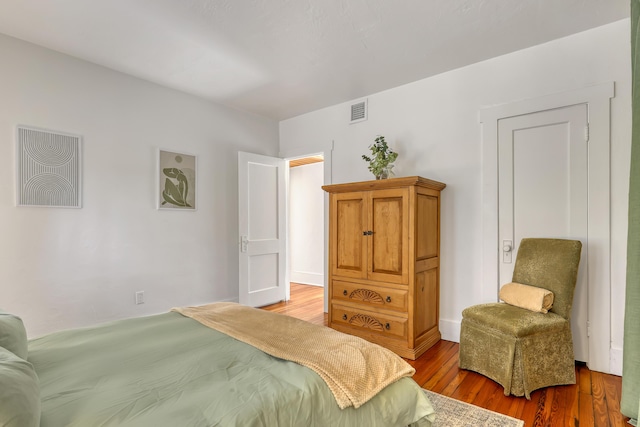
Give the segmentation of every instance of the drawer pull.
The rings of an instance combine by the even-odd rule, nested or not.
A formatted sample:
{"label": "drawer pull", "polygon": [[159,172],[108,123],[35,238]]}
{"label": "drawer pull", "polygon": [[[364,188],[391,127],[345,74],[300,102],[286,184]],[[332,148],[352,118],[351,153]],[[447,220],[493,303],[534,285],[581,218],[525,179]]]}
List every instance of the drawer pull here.
{"label": "drawer pull", "polygon": [[384,328],[381,322],[374,318],[370,316],[362,314],[355,314],[349,321],[349,323],[355,326],[366,328],[383,332]]}
{"label": "drawer pull", "polygon": [[390,330],[390,323],[385,323],[385,328],[386,330]]}
{"label": "drawer pull", "polygon": [[389,303],[391,303],[391,297],[389,296],[386,297],[386,302]]}
{"label": "drawer pull", "polygon": [[343,295],[346,296],[348,295],[348,291],[346,289],[343,291]]}
{"label": "drawer pull", "polygon": [[347,319],[347,315],[345,314],[343,314],[342,319],[346,321]]}

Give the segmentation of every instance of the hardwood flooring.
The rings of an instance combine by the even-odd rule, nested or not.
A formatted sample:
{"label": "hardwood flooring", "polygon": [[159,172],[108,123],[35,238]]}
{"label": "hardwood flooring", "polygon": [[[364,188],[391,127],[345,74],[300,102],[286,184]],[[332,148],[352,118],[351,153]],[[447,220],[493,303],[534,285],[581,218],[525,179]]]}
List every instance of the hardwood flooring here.
{"label": "hardwood flooring", "polygon": [[[534,391],[531,395],[531,400],[509,396],[504,396],[502,387],[483,376],[474,372],[458,369],[458,343],[442,340],[415,361],[408,361],[416,370],[414,380],[424,388],[469,403],[524,420],[526,427],[534,426],[609,427],[628,427],[627,418],[620,413],[621,377],[592,371],[583,365],[576,366],[577,385],[550,387]],[[323,289],[319,287],[291,283],[291,300],[262,308],[288,315],[321,325],[328,325],[327,314],[323,312]]]}

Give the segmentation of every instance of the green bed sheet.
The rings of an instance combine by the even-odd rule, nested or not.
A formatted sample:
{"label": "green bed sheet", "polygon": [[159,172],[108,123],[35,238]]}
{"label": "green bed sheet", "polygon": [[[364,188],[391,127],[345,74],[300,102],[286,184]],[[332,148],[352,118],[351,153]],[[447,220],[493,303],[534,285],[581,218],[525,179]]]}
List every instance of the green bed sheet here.
{"label": "green bed sheet", "polygon": [[29,341],[29,360],[34,366],[40,381],[42,406],[41,427],[79,426],[86,427],[111,426],[240,426],[244,427],[259,426],[428,426],[432,407],[417,384],[411,378],[405,378],[389,386],[359,409],[349,408],[341,411],[328,387],[316,373],[300,365],[270,356],[252,347],[173,312],[154,316],[119,321],[95,327],[60,332]]}

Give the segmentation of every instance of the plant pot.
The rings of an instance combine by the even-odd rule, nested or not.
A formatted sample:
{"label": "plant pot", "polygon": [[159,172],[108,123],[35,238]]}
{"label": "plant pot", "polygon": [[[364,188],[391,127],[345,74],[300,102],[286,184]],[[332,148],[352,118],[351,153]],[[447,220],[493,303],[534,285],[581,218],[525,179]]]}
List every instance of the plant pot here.
{"label": "plant pot", "polygon": [[384,169],[376,178],[377,180],[384,179],[390,178],[389,177],[389,170]]}
{"label": "plant pot", "polygon": [[392,164],[391,164],[386,167],[377,175],[376,174],[376,179],[386,179],[391,177],[395,175],[394,174],[392,170],[394,165]]}

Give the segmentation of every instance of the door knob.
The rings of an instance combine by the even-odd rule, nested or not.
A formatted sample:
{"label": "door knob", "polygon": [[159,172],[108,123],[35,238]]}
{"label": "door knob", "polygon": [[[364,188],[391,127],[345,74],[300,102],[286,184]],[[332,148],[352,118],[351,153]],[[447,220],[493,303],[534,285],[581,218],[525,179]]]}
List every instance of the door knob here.
{"label": "door knob", "polygon": [[513,240],[503,240],[503,244],[502,248],[503,252],[503,263],[511,263],[512,261]]}

